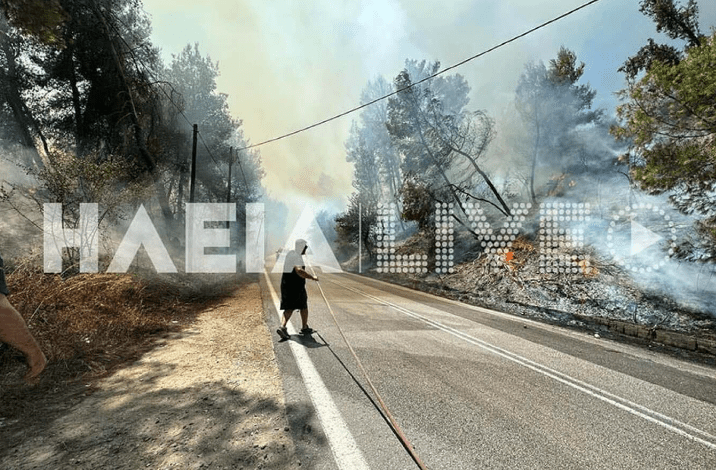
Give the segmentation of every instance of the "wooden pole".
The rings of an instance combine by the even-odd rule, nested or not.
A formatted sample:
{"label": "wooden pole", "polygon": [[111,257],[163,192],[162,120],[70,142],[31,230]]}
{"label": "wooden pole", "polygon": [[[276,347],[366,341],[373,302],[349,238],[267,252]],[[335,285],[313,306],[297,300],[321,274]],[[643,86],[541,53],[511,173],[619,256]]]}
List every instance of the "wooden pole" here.
{"label": "wooden pole", "polygon": [[[232,174],[231,169],[232,171],[233,155],[233,147],[230,147],[229,160],[228,178],[227,189],[227,203],[231,203],[231,182]],[[230,223],[228,220],[226,223],[226,227],[230,229]]]}
{"label": "wooden pole", "polygon": [[232,175],[233,151],[233,147],[230,147],[229,162],[228,176],[227,191],[227,203],[230,203],[231,195],[231,179]]}
{"label": "wooden pole", "polygon": [[194,123],[193,128],[193,133],[192,156],[191,170],[190,183],[190,203],[194,203],[195,193],[195,188],[196,166],[197,140],[198,132],[198,125]]}
{"label": "wooden pole", "polygon": [[360,273],[362,273],[362,222],[361,209],[361,205],[360,201],[358,205],[359,231],[359,242],[358,240],[359,248],[358,271]]}

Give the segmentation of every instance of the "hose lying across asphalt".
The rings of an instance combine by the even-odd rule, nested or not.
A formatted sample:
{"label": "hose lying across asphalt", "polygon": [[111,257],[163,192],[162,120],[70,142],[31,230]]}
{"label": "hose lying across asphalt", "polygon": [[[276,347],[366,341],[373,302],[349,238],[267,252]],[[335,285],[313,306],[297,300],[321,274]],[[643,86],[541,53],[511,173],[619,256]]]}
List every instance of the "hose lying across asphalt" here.
{"label": "hose lying across asphalt", "polygon": [[[427,467],[420,458],[400,427],[370,379],[361,361],[355,352],[340,326],[328,300],[319,282],[315,281],[337,328],[343,340],[347,346],[350,352],[353,356],[360,370],[367,382],[370,388],[374,394],[381,408],[388,420],[396,435],[399,439],[412,458],[421,470],[427,470]],[[308,264],[315,278],[315,271],[312,266]],[[324,342],[326,340],[321,336]]]}

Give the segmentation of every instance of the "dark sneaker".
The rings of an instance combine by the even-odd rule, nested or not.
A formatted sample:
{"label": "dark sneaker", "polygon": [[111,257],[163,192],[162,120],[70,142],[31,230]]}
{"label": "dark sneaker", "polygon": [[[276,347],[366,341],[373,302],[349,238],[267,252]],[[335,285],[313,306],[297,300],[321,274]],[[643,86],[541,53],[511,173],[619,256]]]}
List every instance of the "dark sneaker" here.
{"label": "dark sneaker", "polygon": [[285,340],[287,340],[291,337],[290,336],[288,332],[286,327],[277,329],[277,332],[280,337]]}
{"label": "dark sneaker", "polygon": [[309,335],[315,332],[314,331],[312,328],[308,327],[301,329],[300,333],[303,335]]}

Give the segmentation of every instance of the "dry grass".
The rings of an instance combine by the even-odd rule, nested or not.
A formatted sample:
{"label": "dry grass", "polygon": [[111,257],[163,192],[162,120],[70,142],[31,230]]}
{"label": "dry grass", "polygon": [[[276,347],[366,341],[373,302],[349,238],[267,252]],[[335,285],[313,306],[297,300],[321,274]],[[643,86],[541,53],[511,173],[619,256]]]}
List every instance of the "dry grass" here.
{"label": "dry grass", "polygon": [[[77,274],[64,278],[59,275],[43,273],[39,259],[25,258],[16,262],[7,278],[11,294],[8,299],[22,315],[50,362],[48,369],[43,375],[43,382],[57,383],[81,377],[94,378],[104,375],[115,366],[136,356],[148,347],[150,339],[164,333],[178,330],[192,322],[199,312],[231,294],[240,283],[249,281],[247,276],[231,275],[85,274]],[[15,381],[24,370],[20,353],[4,345],[0,350],[0,386]]]}
{"label": "dry grass", "polygon": [[531,253],[535,251],[536,249],[531,241],[524,236],[520,234],[513,242],[512,247],[513,251],[518,252]]}

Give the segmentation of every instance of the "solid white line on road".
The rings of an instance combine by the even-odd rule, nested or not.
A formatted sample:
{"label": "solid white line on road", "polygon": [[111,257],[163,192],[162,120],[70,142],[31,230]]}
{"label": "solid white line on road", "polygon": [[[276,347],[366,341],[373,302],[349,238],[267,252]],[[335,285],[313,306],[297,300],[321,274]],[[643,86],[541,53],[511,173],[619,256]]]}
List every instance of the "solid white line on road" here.
{"label": "solid white line on road", "polygon": [[[293,341],[288,341],[307,390],[329,443],[335,460],[340,469],[351,470],[370,469],[339,411],[332,397],[307,353],[306,348]],[[264,271],[265,280],[269,288],[273,301],[280,319],[281,315],[280,303],[266,271]],[[293,335],[297,333],[290,322],[287,331]]]}
{"label": "solid white line on road", "polygon": [[336,284],[348,290],[376,301],[407,315],[437,328],[461,339],[551,378],[653,423],[663,427],[675,433],[704,445],[716,451],[716,437],[704,431],[616,395],[563,373],[481,340],[400,306],[344,284],[332,281]]}

